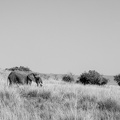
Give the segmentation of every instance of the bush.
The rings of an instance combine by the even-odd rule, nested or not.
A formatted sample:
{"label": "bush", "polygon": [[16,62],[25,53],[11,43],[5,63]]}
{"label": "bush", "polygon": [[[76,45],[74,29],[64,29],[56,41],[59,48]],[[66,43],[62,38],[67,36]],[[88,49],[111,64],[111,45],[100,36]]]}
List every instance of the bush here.
{"label": "bush", "polygon": [[103,85],[107,84],[109,80],[103,77],[102,78],[100,81],[99,85]]}
{"label": "bush", "polygon": [[72,73],[68,74],[67,74],[63,76],[62,80],[66,82],[73,82],[74,80]]}
{"label": "bush", "polygon": [[85,85],[86,84],[91,84],[88,82],[90,82],[88,78],[88,76],[89,78],[88,73],[84,72],[86,73],[82,73],[82,74],[79,78],[78,76],[78,81],[77,79],[76,83],[81,83]]}
{"label": "bush", "polygon": [[119,86],[120,84],[120,74],[119,74],[115,76],[114,75],[114,79],[118,84]]}
{"label": "bush", "polygon": [[31,71],[28,67],[21,66],[19,67],[5,68],[7,69],[5,70],[16,71],[16,70],[28,72]]}
{"label": "bush", "polygon": [[101,75],[97,72],[94,70],[89,70],[88,74],[87,72],[83,73],[82,74],[78,79],[77,83],[81,83],[80,82],[85,85],[86,84],[92,84],[99,85],[103,85],[107,84],[108,81],[109,80],[103,77],[101,76],[103,75]]}

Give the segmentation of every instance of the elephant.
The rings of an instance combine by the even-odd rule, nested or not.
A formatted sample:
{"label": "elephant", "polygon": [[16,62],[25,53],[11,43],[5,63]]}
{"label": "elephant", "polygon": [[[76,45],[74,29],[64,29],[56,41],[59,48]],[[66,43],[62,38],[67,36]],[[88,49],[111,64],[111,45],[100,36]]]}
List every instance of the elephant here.
{"label": "elephant", "polygon": [[36,83],[37,85],[38,87],[40,84],[41,88],[43,83],[41,77],[40,78],[39,74],[35,73],[31,73],[27,76],[28,84],[30,84],[31,86],[32,81]]}
{"label": "elephant", "polygon": [[25,85],[23,84],[28,84],[27,75],[28,74],[24,72],[12,71],[8,76],[9,85],[15,84],[19,85],[17,84]]}
{"label": "elephant", "polygon": [[37,86],[40,86],[38,85],[42,86],[42,82],[43,84],[41,77],[40,79],[39,75],[33,72],[32,73],[22,72],[18,71],[20,72],[16,71],[12,71],[9,75],[8,77],[9,85],[15,84],[19,85],[18,84],[22,85],[26,84],[27,85],[31,85],[32,81],[36,82]]}

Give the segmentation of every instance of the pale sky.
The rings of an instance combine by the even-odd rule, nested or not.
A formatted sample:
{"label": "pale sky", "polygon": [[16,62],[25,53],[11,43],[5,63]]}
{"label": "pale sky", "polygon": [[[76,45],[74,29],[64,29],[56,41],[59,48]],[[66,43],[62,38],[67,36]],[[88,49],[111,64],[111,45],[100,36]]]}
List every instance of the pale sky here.
{"label": "pale sky", "polygon": [[91,70],[95,70],[102,74],[109,75],[114,75],[120,73],[120,17],[120,0],[0,0],[0,68],[4,68],[2,69],[18,66],[23,66],[28,67],[32,70],[37,72],[46,73],[66,73],[71,72],[74,74],[80,74],[86,71]]}

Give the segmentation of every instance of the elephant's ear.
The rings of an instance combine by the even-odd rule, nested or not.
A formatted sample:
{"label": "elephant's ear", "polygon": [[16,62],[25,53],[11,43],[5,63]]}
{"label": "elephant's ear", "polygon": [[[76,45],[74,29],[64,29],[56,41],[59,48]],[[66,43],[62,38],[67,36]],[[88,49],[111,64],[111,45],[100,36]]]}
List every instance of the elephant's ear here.
{"label": "elephant's ear", "polygon": [[32,80],[35,79],[34,73],[32,73],[28,75],[28,78]]}
{"label": "elephant's ear", "polygon": [[37,73],[33,73],[33,74],[35,78],[39,76],[38,75]]}

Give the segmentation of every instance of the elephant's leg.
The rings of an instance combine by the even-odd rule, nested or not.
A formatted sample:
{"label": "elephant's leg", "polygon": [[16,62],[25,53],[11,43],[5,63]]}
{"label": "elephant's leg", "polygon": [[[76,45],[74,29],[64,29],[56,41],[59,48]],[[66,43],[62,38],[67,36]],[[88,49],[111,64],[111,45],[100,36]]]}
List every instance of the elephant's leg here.
{"label": "elephant's leg", "polygon": [[32,80],[29,80],[28,83],[30,86],[32,84]]}
{"label": "elephant's leg", "polygon": [[38,80],[37,82],[37,86],[39,86]]}
{"label": "elephant's leg", "polygon": [[37,79],[36,82],[37,86],[39,86],[39,83]]}
{"label": "elephant's leg", "polygon": [[42,86],[42,84],[40,83],[41,88]]}
{"label": "elephant's leg", "polygon": [[41,88],[43,84],[42,80],[41,79],[40,84]]}
{"label": "elephant's leg", "polygon": [[9,85],[12,85],[12,81],[10,79],[9,81]]}
{"label": "elephant's leg", "polygon": [[42,88],[42,82],[38,81],[38,86],[41,86]]}
{"label": "elephant's leg", "polygon": [[28,75],[26,79],[27,79],[26,82],[27,80],[27,84],[31,85],[32,81],[32,80]]}
{"label": "elephant's leg", "polygon": [[26,84],[29,84],[29,82],[26,78]]}

